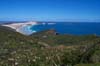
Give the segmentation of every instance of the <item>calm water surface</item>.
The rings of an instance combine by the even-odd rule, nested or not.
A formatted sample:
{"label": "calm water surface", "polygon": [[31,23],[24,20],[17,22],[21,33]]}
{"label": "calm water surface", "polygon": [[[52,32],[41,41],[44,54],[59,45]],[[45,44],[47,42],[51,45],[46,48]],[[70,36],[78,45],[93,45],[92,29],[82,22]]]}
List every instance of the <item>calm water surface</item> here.
{"label": "calm water surface", "polygon": [[54,29],[58,32],[62,34],[71,34],[78,35],[91,34],[95,34],[100,35],[100,23],[98,22],[99,23],[95,22],[90,23],[88,22],[74,22],[76,23],[72,22],[57,22],[59,23],[55,22],[50,23],[48,22],[42,22],[37,25],[35,25],[31,26],[30,30],[37,32],[44,30],[50,29]]}

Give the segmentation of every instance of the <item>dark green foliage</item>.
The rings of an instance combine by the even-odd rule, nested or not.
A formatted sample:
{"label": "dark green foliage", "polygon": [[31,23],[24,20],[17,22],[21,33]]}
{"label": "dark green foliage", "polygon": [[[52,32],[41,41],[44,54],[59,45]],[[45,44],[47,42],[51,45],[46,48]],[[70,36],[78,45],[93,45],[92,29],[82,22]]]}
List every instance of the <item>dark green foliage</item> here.
{"label": "dark green foliage", "polygon": [[79,36],[71,35],[63,34],[65,35],[57,34],[56,34],[55,30],[49,30],[43,31],[33,34],[29,36],[26,36],[19,33],[14,30],[11,29],[7,27],[0,26],[0,66],[75,66],[73,65],[79,66],[80,64],[80,66],[84,63],[88,64],[89,63],[91,64],[96,63],[100,63],[100,37],[99,37],[95,35],[91,35]]}

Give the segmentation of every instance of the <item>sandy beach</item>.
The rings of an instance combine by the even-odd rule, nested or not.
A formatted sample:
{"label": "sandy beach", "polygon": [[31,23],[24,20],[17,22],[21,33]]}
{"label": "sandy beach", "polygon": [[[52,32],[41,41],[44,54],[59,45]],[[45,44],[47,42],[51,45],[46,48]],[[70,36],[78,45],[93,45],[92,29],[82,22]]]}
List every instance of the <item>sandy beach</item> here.
{"label": "sandy beach", "polygon": [[29,22],[21,23],[17,23],[5,24],[1,26],[4,26],[9,27],[17,31],[18,32],[22,33],[21,30],[23,27],[36,25],[39,23],[31,21]]}

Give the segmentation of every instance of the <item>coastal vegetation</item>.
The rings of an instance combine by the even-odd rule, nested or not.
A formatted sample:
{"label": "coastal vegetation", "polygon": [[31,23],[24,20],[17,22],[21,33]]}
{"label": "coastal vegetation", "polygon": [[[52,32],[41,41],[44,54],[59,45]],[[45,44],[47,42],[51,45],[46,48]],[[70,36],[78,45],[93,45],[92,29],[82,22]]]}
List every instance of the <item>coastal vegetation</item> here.
{"label": "coastal vegetation", "polygon": [[95,35],[96,34],[90,35],[77,35],[61,34],[57,33],[54,29],[46,30],[32,34],[28,36],[21,34],[7,27],[0,26],[0,66],[100,66],[100,37]]}

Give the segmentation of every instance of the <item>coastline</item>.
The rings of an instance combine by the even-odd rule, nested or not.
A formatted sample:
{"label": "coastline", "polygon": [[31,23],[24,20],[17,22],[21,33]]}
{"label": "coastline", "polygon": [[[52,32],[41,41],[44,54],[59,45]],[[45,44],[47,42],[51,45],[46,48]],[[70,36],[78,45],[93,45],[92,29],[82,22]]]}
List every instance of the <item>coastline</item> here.
{"label": "coastline", "polygon": [[8,24],[3,24],[2,26],[8,27],[17,31],[18,32],[26,35],[27,33],[24,32],[29,32],[29,34],[37,31],[34,31],[30,30],[31,26],[37,25],[39,23],[35,22],[29,21],[31,22],[20,23],[22,22],[18,23],[14,23]]}
{"label": "coastline", "polygon": [[17,23],[3,24],[2,25],[2,26],[9,27],[22,34],[27,35],[31,35],[33,33],[38,32],[43,30],[52,29],[52,28],[56,30],[58,30],[56,31],[62,34],[66,34],[81,35],[86,35],[93,34],[100,35],[99,29],[100,31],[99,27],[100,29],[100,23],[88,23],[90,22],[86,23],[82,22],[83,23],[70,22],[72,23],[64,22],[66,23],[62,22],[57,22],[59,23],[53,22],[34,22],[36,21],[32,22],[28,21],[26,22],[22,23],[24,22]]}

